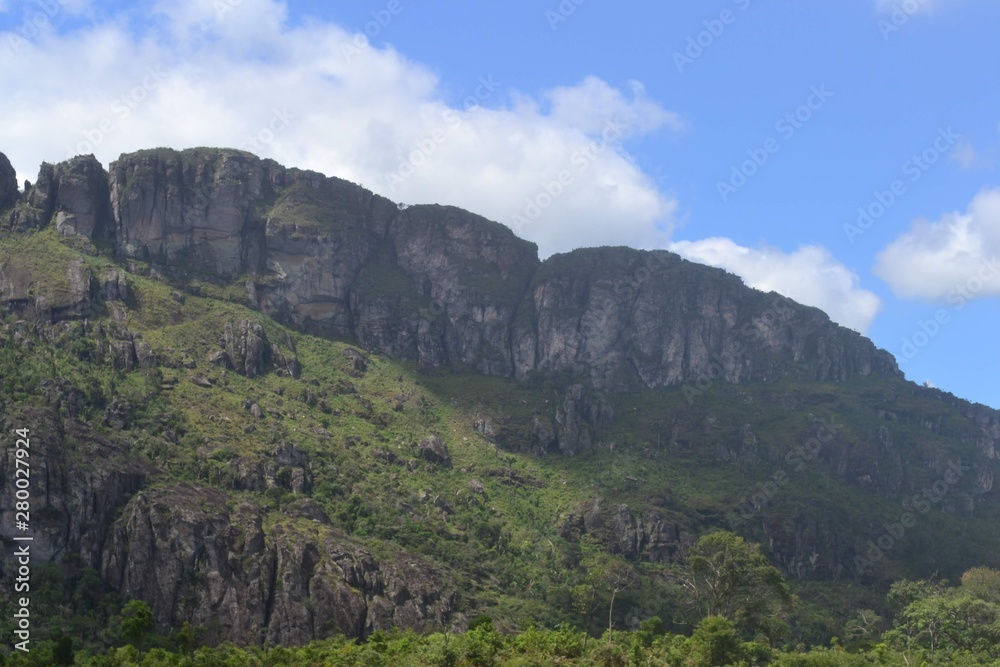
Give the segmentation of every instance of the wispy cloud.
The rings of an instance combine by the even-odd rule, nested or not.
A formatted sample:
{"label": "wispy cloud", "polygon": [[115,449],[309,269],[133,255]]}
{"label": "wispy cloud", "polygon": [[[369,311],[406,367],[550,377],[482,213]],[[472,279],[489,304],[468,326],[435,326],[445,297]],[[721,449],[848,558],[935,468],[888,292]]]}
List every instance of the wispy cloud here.
{"label": "wispy cloud", "polygon": [[764,291],[775,291],[804,304],[820,308],[829,314],[835,322],[865,334],[881,308],[881,301],[877,295],[862,288],[857,274],[839,262],[823,247],[812,245],[803,246],[791,253],[768,247],[754,249],[741,246],[726,238],[711,238],[693,242],[684,241],[671,244],[669,249],[691,260],[725,269],[741,277],[748,286]]}
{"label": "wispy cloud", "polygon": [[959,140],[955,146],[949,157],[967,171],[978,169],[991,169],[995,163],[994,159],[990,156],[982,153],[970,142],[966,140]]}

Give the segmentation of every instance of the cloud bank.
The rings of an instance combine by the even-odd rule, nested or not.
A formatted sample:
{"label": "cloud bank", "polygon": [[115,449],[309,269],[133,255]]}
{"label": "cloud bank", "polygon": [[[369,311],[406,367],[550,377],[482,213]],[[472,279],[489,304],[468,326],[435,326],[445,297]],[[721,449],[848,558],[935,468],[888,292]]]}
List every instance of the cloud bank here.
{"label": "cloud bank", "polygon": [[772,248],[753,249],[741,246],[726,238],[709,238],[695,242],[685,241],[673,243],[668,248],[690,260],[725,269],[741,277],[748,286],[764,291],[775,291],[801,303],[823,309],[836,323],[865,334],[882,306],[878,295],[861,288],[858,275],[840,263],[824,248],[812,245],[804,246],[791,253]]}
{"label": "cloud bank", "polygon": [[532,97],[523,95],[487,71],[462,86],[468,93],[463,99],[449,99],[436,75],[392,49],[372,46],[368,34],[392,42],[392,29],[407,20],[406,3],[383,21],[353,30],[315,20],[291,25],[284,4],[270,0],[182,0],[133,9],[109,19],[73,4],[72,12],[84,15],[82,27],[58,32],[59,15],[35,30],[0,33],[1,146],[23,178],[33,179],[40,161],[57,162],[77,154],[93,153],[106,165],[122,153],[150,147],[228,146],[242,148],[279,162],[346,178],[400,203],[453,203],[515,228],[516,233],[539,243],[542,256],[586,245],[621,244],[644,247],[663,244],[672,229],[676,201],[661,192],[631,159],[622,144],[631,137],[681,128],[680,118],[648,99],[640,83],[630,81],[622,90],[594,77]]}
{"label": "cloud bank", "polygon": [[956,299],[960,293],[963,300],[997,296],[1000,292],[1000,188],[987,188],[976,195],[964,213],[952,212],[944,214],[936,221],[916,220],[910,229],[885,248],[878,256],[875,271],[898,296],[931,300]]}

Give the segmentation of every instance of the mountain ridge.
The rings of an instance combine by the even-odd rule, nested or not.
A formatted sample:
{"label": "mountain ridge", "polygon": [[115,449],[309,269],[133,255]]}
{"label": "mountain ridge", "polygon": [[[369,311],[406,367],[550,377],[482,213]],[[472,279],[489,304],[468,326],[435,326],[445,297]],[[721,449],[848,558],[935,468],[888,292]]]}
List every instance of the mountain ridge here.
{"label": "mountain ridge", "polygon": [[[815,381],[870,374],[900,374],[894,359],[862,336],[836,325],[823,314],[776,295],[759,294],[721,270],[689,263],[672,253],[615,248],[580,249],[538,261],[536,245],[520,239],[502,225],[450,206],[418,205],[404,208],[347,181],[284,167],[240,151],[214,149],[154,150],[120,156],[106,173],[93,156],[78,157],[58,165],[43,165],[37,182],[21,197],[8,222],[12,229],[39,228],[51,218],[59,232],[106,244],[122,259],[142,261],[172,277],[199,276],[227,282],[242,277],[251,306],[303,330],[353,339],[363,347],[426,365],[463,364],[488,374],[524,378],[535,371],[576,373],[598,388],[616,391],[682,384],[720,373],[729,381],[767,378],[776,371],[755,365],[755,352],[784,354],[795,362],[814,361]],[[565,322],[559,314],[568,309],[579,309],[579,323]],[[698,330],[685,330],[686,321],[707,320]]]}
{"label": "mountain ridge", "polygon": [[[878,608],[867,589],[898,578],[1000,563],[1000,540],[992,529],[1000,511],[993,495],[1000,413],[904,380],[891,355],[811,307],[745,287],[736,276],[662,252],[609,247],[576,250],[538,261],[536,248],[501,225],[450,206],[399,206],[348,182],[285,167],[238,151],[153,149],[123,156],[106,171],[91,155],[41,167],[38,180],[21,193],[0,159],[0,194],[14,190],[0,216],[0,418],[8,430],[30,424],[40,443],[32,499],[39,510],[37,556],[72,573],[88,567],[111,592],[148,601],[156,620],[175,628],[185,621],[204,628],[211,641],[294,645],[335,633],[361,638],[388,628],[460,629],[481,612],[508,626],[574,620],[573,592],[611,564],[635,569],[643,584],[619,599],[618,624],[656,614],[685,625],[675,571],[699,533],[727,527],[760,544],[803,594],[822,586],[797,634],[836,633],[837,611],[820,602],[829,593]],[[870,548],[913,498],[943,479],[953,463],[965,472],[875,561]],[[12,512],[2,513],[0,536],[15,535]],[[4,487],[0,507],[13,507],[12,489]]]}

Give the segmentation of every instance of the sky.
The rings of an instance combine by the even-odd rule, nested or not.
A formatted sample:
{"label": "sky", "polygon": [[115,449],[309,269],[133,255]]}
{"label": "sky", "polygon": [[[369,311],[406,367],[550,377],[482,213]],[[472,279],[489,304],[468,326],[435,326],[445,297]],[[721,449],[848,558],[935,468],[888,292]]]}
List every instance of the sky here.
{"label": "sky", "polygon": [[363,0],[333,3],[308,0],[176,0],[168,1],[0,0],[0,150],[10,158],[22,180],[34,180],[40,164],[92,153],[107,166],[122,153],[152,147],[227,146],[350,180],[400,203],[450,203],[499,221],[538,245],[542,257],[584,246],[613,245],[667,249],[739,275],[747,285],[818,307],[895,355],[906,377],[1000,409],[996,333],[1000,327],[1000,41],[1000,4],[994,0],[707,0],[696,3],[584,0],[472,3],[455,0]]}

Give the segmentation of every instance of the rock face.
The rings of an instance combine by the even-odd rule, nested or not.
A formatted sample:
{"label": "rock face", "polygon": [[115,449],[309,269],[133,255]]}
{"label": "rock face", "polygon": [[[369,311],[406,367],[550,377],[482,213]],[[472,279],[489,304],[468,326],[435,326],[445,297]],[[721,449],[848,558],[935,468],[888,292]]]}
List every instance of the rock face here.
{"label": "rock face", "polygon": [[225,352],[230,367],[240,374],[252,379],[264,373],[271,354],[271,350],[262,327],[259,322],[247,320],[241,320],[235,323],[230,322],[226,324],[223,340]]}
{"label": "rock face", "polygon": [[[128,447],[96,433],[88,426],[74,419],[64,420],[59,416],[59,405],[72,397],[53,392],[51,406],[19,410],[4,406],[1,422],[7,434],[27,423],[32,425],[30,442],[33,456],[31,496],[33,500],[32,528],[37,532],[31,554],[39,562],[54,560],[65,554],[79,554],[84,565],[96,569],[100,567],[104,545],[111,535],[116,512],[129,496],[147,484],[154,472],[149,464],[129,456]],[[10,479],[14,479],[13,449],[6,449],[0,456],[0,468]],[[4,535],[15,535],[13,511],[3,512],[5,523],[0,529]],[[0,491],[0,501],[7,507],[14,507],[14,485]]]}
{"label": "rock face", "polygon": [[605,508],[602,497],[582,504],[582,505],[564,517],[559,529],[562,537],[571,540],[578,540],[582,535],[589,534],[600,540],[611,553],[618,553],[633,561],[640,561],[669,563],[677,559],[680,554],[694,543],[690,534],[686,533],[677,525],[668,521],[659,510],[652,510],[642,515],[637,515],[624,503]]}
{"label": "rock face", "polygon": [[439,464],[445,467],[451,467],[451,456],[446,444],[440,437],[435,435],[426,437],[421,439],[418,446],[419,451],[422,457],[429,462]]}
{"label": "rock face", "polygon": [[[555,415],[555,438],[560,450],[564,455],[572,456],[590,448],[592,442],[591,431],[610,423],[613,418],[613,411],[604,399],[591,400],[585,386],[577,384],[569,387],[561,404],[557,408]],[[543,438],[544,428],[539,434],[539,438]]]}
{"label": "rock face", "polygon": [[[79,555],[81,566],[93,568],[123,595],[147,600],[158,621],[177,627],[184,621],[210,629],[206,642],[231,641],[249,645],[273,644],[298,645],[336,633],[357,637],[397,627],[424,631],[439,630],[451,626],[458,594],[441,573],[418,556],[404,552],[380,560],[335,528],[307,498],[301,516],[265,528],[266,511],[250,502],[227,503],[229,496],[223,490],[182,483],[147,486],[162,473],[129,451],[129,445],[96,433],[84,423],[60,416],[60,407],[71,400],[62,387],[52,386],[47,406],[26,409],[4,404],[0,424],[7,433],[31,423],[33,563],[56,561],[68,554]],[[304,451],[284,443],[273,452],[274,465],[294,467],[290,486],[297,487],[295,471],[308,464]],[[108,425],[126,429],[130,406],[117,400],[105,411]],[[0,452],[0,473],[14,479],[13,448]],[[5,536],[16,535],[13,511],[7,511],[0,529]],[[0,490],[0,503],[14,508],[14,484]],[[2,562],[0,576],[10,576],[7,562]]]}
{"label": "rock face", "polygon": [[66,235],[75,235],[95,240],[108,238],[110,231],[110,198],[107,173],[93,155],[74,158],[57,166],[55,172],[56,191],[52,210],[55,216],[53,222],[57,230]]}
{"label": "rock face", "polygon": [[456,594],[433,569],[414,556],[406,555],[406,566],[392,561],[377,563],[369,552],[329,526],[317,525],[306,533],[291,522],[264,529],[264,511],[247,501],[228,508],[226,494],[216,489],[183,484],[144,490],[130,500],[115,524],[103,554],[101,575],[124,595],[148,600],[156,619],[176,627],[186,620],[195,625],[218,628],[211,641],[227,640],[248,645],[272,644],[297,645],[336,633],[357,637],[396,627],[426,630],[446,627]]}
{"label": "rock face", "polygon": [[148,151],[124,157],[111,165],[109,183],[110,201],[115,224],[114,236],[117,247],[122,256],[175,267],[179,271],[199,270],[225,279],[262,270],[264,225],[261,207],[273,188],[272,179],[279,179],[284,171],[272,163],[235,151],[194,151],[185,159],[173,151]]}
{"label": "rock face", "polygon": [[[281,166],[240,151],[201,148],[180,152],[162,149],[125,155],[111,165],[107,188],[100,183],[103,172],[91,155],[43,168],[28,197],[22,227],[53,218],[60,231],[96,238],[105,232],[122,256],[151,262],[169,276],[201,275],[220,282],[244,276],[248,303],[300,329],[357,340],[365,348],[430,366],[460,365],[491,375],[527,378],[538,373],[569,373],[595,390],[622,391],[682,384],[720,377],[729,382],[772,381],[791,373],[801,380],[836,381],[873,374],[900,375],[893,358],[857,334],[833,324],[823,313],[776,295],[747,289],[738,278],[722,271],[689,263],[669,252],[612,248],[582,249],[538,262],[535,246],[514,236],[507,228],[451,206],[414,206],[401,210],[390,201],[343,180]],[[568,433],[568,448],[578,450],[578,436]]]}
{"label": "rock face", "polygon": [[830,322],[827,315],[774,294],[765,294],[746,288],[738,278],[722,271],[696,265],[665,251],[646,252],[623,248],[582,249],[548,259],[535,275],[513,325],[512,346],[516,377],[525,378],[534,372],[570,370],[587,379],[591,387],[622,391],[634,386],[659,387],[719,378],[731,382],[775,380],[794,366],[794,373],[805,373],[817,381],[840,381],[869,374],[898,375],[894,359],[860,336]]}
{"label": "rock face", "polygon": [[6,156],[0,152],[0,212],[4,211],[13,207],[17,202],[19,194],[18,191],[16,172]]}
{"label": "rock face", "polygon": [[[16,230],[39,229],[52,221],[59,233],[78,236],[93,240],[103,240],[109,238],[111,221],[108,179],[108,174],[92,154],[73,158],[57,165],[43,163],[36,183],[21,196],[23,205],[13,212],[11,218],[11,227]],[[16,202],[17,192],[15,183],[14,193]],[[5,207],[0,203],[0,211]]]}

